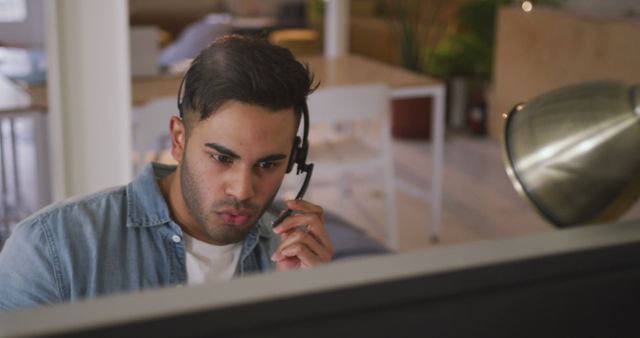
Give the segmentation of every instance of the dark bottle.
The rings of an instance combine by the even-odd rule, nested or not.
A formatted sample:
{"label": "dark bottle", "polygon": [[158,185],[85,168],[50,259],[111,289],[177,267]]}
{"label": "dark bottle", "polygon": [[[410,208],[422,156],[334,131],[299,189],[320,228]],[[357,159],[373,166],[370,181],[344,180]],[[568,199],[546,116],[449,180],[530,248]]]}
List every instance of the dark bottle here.
{"label": "dark bottle", "polygon": [[486,133],[487,114],[484,84],[476,80],[471,87],[471,94],[469,100],[467,117],[469,130],[473,133],[479,135],[485,135]]}

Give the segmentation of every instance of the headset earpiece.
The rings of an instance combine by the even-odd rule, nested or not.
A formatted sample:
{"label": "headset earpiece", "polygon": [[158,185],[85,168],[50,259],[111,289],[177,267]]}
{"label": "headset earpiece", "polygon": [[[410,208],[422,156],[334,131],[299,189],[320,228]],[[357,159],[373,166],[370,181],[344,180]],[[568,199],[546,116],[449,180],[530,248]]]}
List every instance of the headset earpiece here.
{"label": "headset earpiece", "polygon": [[294,163],[297,167],[296,174],[300,174],[304,172],[308,172],[313,165],[306,163],[308,152],[308,146],[309,119],[308,108],[305,101],[301,108],[302,137],[298,136],[294,138],[293,144],[287,168],[286,173],[290,173],[293,169]]}
{"label": "headset earpiece", "polygon": [[298,159],[300,152],[300,145],[302,142],[301,138],[297,135],[294,139],[290,155],[287,166],[286,173],[290,173],[292,171],[294,164],[298,164],[299,167],[300,163],[299,158]]}

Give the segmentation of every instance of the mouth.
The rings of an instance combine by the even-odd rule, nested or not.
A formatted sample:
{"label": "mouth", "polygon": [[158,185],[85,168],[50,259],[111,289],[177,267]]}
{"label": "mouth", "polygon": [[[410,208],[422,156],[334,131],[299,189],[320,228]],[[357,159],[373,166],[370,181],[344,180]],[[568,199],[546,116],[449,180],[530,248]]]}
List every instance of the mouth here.
{"label": "mouth", "polygon": [[239,226],[246,222],[250,219],[252,214],[249,211],[230,209],[226,209],[228,210],[223,210],[218,213],[222,219],[225,224],[229,224]]}

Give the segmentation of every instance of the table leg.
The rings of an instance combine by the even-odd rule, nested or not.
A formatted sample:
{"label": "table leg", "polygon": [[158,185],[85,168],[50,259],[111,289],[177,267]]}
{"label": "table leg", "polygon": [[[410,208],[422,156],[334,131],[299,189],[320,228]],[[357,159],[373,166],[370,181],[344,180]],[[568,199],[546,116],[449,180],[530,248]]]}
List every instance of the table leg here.
{"label": "table leg", "polygon": [[4,156],[4,138],[3,129],[4,119],[0,118],[0,248],[1,248],[6,236],[8,236],[8,229],[9,225],[7,199],[8,192],[6,178],[6,170],[5,166],[6,162]]}
{"label": "table leg", "polygon": [[13,177],[14,199],[14,203],[13,218],[11,221],[15,222],[19,220],[23,217],[21,211],[23,207],[22,194],[21,196],[22,190],[20,183],[20,174],[18,166],[17,142],[16,133],[16,127],[15,118],[10,118],[9,121],[11,146],[10,151],[12,166]]}
{"label": "table leg", "polygon": [[439,239],[441,227],[442,195],[443,176],[444,154],[445,104],[444,105],[445,95],[445,91],[443,86],[442,86],[433,91],[432,108],[432,134],[433,154],[432,171],[432,202],[430,226],[430,234],[432,241],[437,242]]}

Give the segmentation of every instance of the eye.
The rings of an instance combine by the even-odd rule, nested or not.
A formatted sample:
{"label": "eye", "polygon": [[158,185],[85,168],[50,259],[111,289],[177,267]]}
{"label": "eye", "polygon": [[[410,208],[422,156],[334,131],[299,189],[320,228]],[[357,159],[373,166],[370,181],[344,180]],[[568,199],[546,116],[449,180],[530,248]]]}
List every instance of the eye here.
{"label": "eye", "polygon": [[234,160],[230,157],[226,155],[216,154],[210,154],[210,157],[219,162],[225,164],[231,164],[233,161]]}
{"label": "eye", "polygon": [[261,169],[267,170],[269,169],[276,168],[274,167],[278,164],[276,162],[270,161],[263,161],[265,162],[260,162],[256,165]]}

